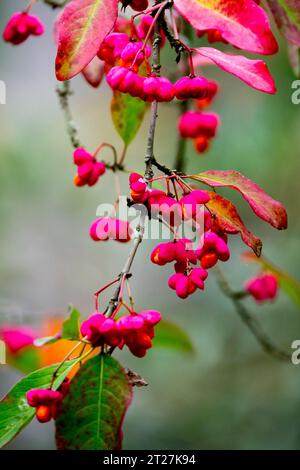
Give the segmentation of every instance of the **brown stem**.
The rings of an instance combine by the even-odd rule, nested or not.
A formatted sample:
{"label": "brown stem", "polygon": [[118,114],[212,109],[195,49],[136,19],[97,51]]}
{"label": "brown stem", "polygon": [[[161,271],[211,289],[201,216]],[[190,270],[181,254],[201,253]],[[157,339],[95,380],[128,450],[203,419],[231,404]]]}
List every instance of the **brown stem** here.
{"label": "brown stem", "polygon": [[250,313],[242,302],[241,297],[234,292],[229,284],[229,282],[220,268],[216,269],[217,280],[220,288],[226,297],[230,299],[235,308],[237,313],[246,326],[247,326],[265,351],[269,354],[276,358],[284,361],[291,362],[291,354],[283,350],[275,345],[271,339],[264,330],[256,318]]}
{"label": "brown stem", "polygon": [[67,125],[67,129],[73,148],[77,148],[81,146],[78,134],[78,128],[76,124],[73,119],[69,103],[69,98],[72,94],[69,81],[64,81],[66,82],[60,83],[57,87],[57,92],[62,110],[63,110],[65,118]]}

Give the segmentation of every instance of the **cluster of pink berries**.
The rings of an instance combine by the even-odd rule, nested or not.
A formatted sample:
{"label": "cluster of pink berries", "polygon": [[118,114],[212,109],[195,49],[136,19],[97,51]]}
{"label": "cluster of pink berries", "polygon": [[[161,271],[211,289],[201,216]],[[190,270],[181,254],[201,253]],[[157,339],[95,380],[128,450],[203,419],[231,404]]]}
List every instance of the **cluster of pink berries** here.
{"label": "cluster of pink berries", "polygon": [[64,398],[69,391],[70,381],[66,378],[57,391],[49,389],[32,389],[28,391],[26,396],[28,404],[32,407],[36,408],[36,417],[41,423],[45,423],[57,417],[61,403]]}
{"label": "cluster of pink berries", "polygon": [[100,217],[95,220],[91,225],[90,230],[90,234],[91,238],[95,241],[102,241],[115,240],[124,243],[128,242],[132,239],[133,231],[128,221],[122,221],[124,220],[108,217]]}
{"label": "cluster of pink berries", "polygon": [[14,45],[18,45],[22,43],[27,40],[30,35],[39,36],[44,33],[44,27],[42,23],[38,17],[31,15],[26,12],[17,12],[12,15],[5,28],[3,33],[3,37],[4,41],[12,43]]}
{"label": "cluster of pink berries", "polygon": [[[181,198],[175,198],[163,191],[149,188],[144,178],[139,173],[131,173],[129,180],[132,201],[136,203],[144,204],[153,215],[160,214],[163,218],[168,215],[170,226],[178,225],[183,221],[195,221],[200,222],[198,229],[200,240],[198,247],[193,249],[191,240],[184,238],[160,244],[152,251],[151,260],[154,264],[161,266],[171,263],[175,263],[175,273],[169,280],[169,286],[174,289],[179,297],[185,298],[199,289],[204,289],[204,282],[208,275],[206,270],[216,265],[218,261],[226,262],[229,258],[230,253],[227,243],[227,236],[216,224],[206,206],[210,199],[209,192],[201,190],[193,190],[188,193],[184,193]],[[193,267],[199,262],[201,267]]]}
{"label": "cluster of pink berries", "polygon": [[[215,266],[218,261],[227,261],[231,255],[227,243],[227,238],[224,233],[218,234],[210,230],[202,235],[199,246],[195,251],[192,247],[192,241],[188,239],[180,239],[160,244],[156,246],[151,255],[151,261],[155,264],[162,266],[168,263],[175,263],[174,267],[176,272],[169,279],[168,284],[171,289],[175,290],[178,297],[185,299],[198,289],[204,290],[204,282],[208,276],[207,270]],[[191,265],[196,265],[199,260],[201,267],[194,267]]]}
{"label": "cluster of pink berries", "polygon": [[111,88],[118,91],[129,94],[134,97],[138,97],[143,100],[149,102],[155,101],[162,102],[171,102],[175,96],[178,100],[199,99],[204,99],[207,94],[207,89],[208,81],[203,77],[195,77],[187,76],[180,79],[173,85],[170,80],[165,77],[157,77],[154,73],[147,77],[141,76],[131,67],[119,66],[114,66],[109,72],[107,76],[107,81]]}
{"label": "cluster of pink berries", "polygon": [[114,32],[108,35],[101,45],[97,56],[106,63],[108,67],[112,66],[107,75],[107,81],[112,89],[129,94],[134,97],[138,97],[146,101],[150,102],[155,100],[161,102],[171,102],[175,97],[180,100],[195,99],[205,100],[211,93],[211,85],[209,81],[203,77],[188,76],[180,78],[174,85],[165,77],[158,77],[151,73],[148,77],[139,75],[139,67],[145,60],[147,64],[152,52],[151,47],[147,44],[143,44],[142,39],[145,39],[153,22],[153,18],[149,15],[145,15],[140,23],[132,32],[131,39],[125,32],[128,26],[117,24]]}
{"label": "cluster of pink berries", "polygon": [[129,179],[130,191],[131,197],[134,203],[140,203],[145,204],[152,216],[162,215],[163,218],[172,226],[177,226],[184,220],[188,220],[192,218],[196,220],[198,215],[204,216],[204,223],[207,229],[210,228],[211,222],[210,212],[202,208],[210,201],[209,192],[201,190],[193,190],[192,192],[184,194],[180,199],[176,199],[164,191],[155,189],[149,189],[145,180],[139,173],[132,173]]}
{"label": "cluster of pink berries", "polygon": [[209,112],[193,111],[188,111],[181,116],[178,124],[178,128],[180,135],[184,138],[190,138],[194,140],[195,149],[200,153],[205,152],[208,148],[210,140],[215,137],[216,133],[219,123],[219,118],[217,114]]}
{"label": "cluster of pink berries", "polygon": [[259,303],[264,302],[268,300],[273,300],[276,298],[278,291],[278,279],[272,274],[263,274],[253,278],[247,281],[245,288],[248,293]]}
{"label": "cluster of pink berries", "polygon": [[122,317],[117,320],[105,317],[105,315],[97,312],[91,315],[81,326],[81,334],[89,340],[93,347],[100,347],[106,345],[113,347],[118,347],[121,349],[126,345],[133,354],[138,357],[144,357],[148,349],[152,348],[152,340],[155,335],[154,328],[161,320],[161,314],[157,311],[150,310],[137,313],[132,311],[130,315]]}
{"label": "cluster of pink berries", "polygon": [[183,138],[189,138],[194,140],[194,146],[197,152],[203,153],[208,149],[211,139],[215,137],[218,129],[220,120],[218,115],[216,113],[203,111],[205,108],[210,105],[218,91],[218,85],[216,82],[207,80],[206,95],[202,98],[197,99],[195,102],[197,111],[188,111],[181,116],[178,123],[178,131]]}
{"label": "cluster of pink berries", "polygon": [[96,184],[101,176],[106,172],[106,168],[104,163],[100,161],[97,161],[95,157],[89,153],[83,148],[77,148],[73,154],[73,159],[74,163],[77,167],[77,173],[74,179],[74,184],[77,186],[83,186],[85,185],[92,186]]}
{"label": "cluster of pink berries", "polygon": [[152,50],[150,46],[147,44],[143,50],[143,42],[135,40],[131,40],[129,36],[126,33],[114,32],[105,37],[101,45],[98,53],[98,57],[109,65],[114,65],[117,63],[121,64],[125,66],[130,66],[135,61],[134,65],[139,66],[143,63],[143,61],[151,56]]}

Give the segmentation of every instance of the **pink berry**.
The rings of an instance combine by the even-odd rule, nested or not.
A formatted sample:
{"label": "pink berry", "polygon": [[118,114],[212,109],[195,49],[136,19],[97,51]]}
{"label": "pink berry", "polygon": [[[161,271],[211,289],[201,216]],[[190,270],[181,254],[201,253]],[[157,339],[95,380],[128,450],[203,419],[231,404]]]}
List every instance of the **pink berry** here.
{"label": "pink berry", "polygon": [[91,186],[95,185],[98,181],[100,177],[106,172],[106,168],[104,163],[100,161],[97,161],[95,157],[94,157],[83,148],[77,148],[73,154],[73,160],[75,165],[77,165],[77,173],[74,179],[74,184],[79,187],[86,185]]}
{"label": "pink berry", "polygon": [[148,189],[146,182],[143,177],[143,176],[137,173],[133,173],[130,175],[129,182],[131,192],[131,196],[132,200],[136,203],[143,203],[147,200],[149,192]]}
{"label": "pink berry", "polygon": [[115,347],[119,345],[122,339],[120,331],[115,321],[110,318],[106,318],[105,315],[96,312],[90,316],[87,320],[82,323],[81,328],[81,334],[88,339],[91,343],[93,347],[97,347],[106,344],[110,346]]}
{"label": "pink berry", "polygon": [[121,58],[123,62],[128,64],[130,66],[135,59],[135,64],[140,65],[141,65],[144,60],[145,57],[148,58],[151,56],[152,51],[150,46],[146,45],[144,52],[140,52],[143,46],[143,42],[129,42],[123,50],[121,54]]}
{"label": "pink berry", "polygon": [[178,129],[182,137],[187,138],[196,138],[203,135],[209,138],[214,137],[216,133],[219,123],[219,117],[214,113],[207,113],[196,111],[188,111],[182,115],[179,121],[178,125]]}
{"label": "pink berry", "polygon": [[122,243],[130,242],[133,232],[128,221],[125,221],[118,219],[106,217],[100,217],[93,222],[90,228],[90,234],[91,238],[95,241],[100,241],[115,240]]}
{"label": "pink berry", "polygon": [[208,80],[203,77],[190,77],[186,76],[181,78],[175,83],[174,88],[175,97],[180,100],[195,99],[201,99],[206,97],[208,92]]}
{"label": "pink berry", "polygon": [[208,275],[205,269],[199,268],[193,268],[189,273],[183,272],[178,272],[172,275],[169,279],[168,284],[171,289],[175,290],[178,297],[185,299],[190,295],[194,293],[197,289],[204,290],[204,282],[207,278]]}
{"label": "pink berry", "polygon": [[194,141],[194,146],[195,150],[199,153],[203,153],[206,152],[209,147],[209,144],[210,142],[207,136],[203,135],[199,135]]}
{"label": "pink berry", "polygon": [[161,314],[157,311],[150,310],[137,313],[133,312],[132,314],[121,318],[117,321],[117,325],[123,337],[123,344],[126,344],[131,352],[138,357],[144,357],[148,349],[152,348],[152,340],[155,334],[154,327],[161,319]]}
{"label": "pink berry", "polygon": [[143,91],[144,95],[143,99],[150,102],[154,101],[163,102],[169,102],[173,100],[174,96],[174,91],[172,83],[166,78],[162,77],[156,77],[152,76],[147,78],[144,80]]}
{"label": "pink berry", "polygon": [[230,252],[226,241],[222,238],[216,233],[211,231],[208,231],[203,234],[201,238],[199,248],[197,251],[197,255],[200,260],[201,265],[204,269],[208,269],[214,266],[219,260],[225,262],[230,258]]}
{"label": "pink berry", "polygon": [[29,14],[25,12],[18,12],[13,14],[6,26],[3,33],[3,37],[4,41],[12,43],[14,45],[18,45],[22,43],[27,40],[30,35],[41,36],[44,32],[44,27],[42,23],[38,17]]}
{"label": "pink berry", "polygon": [[192,218],[196,219],[200,219],[202,215],[204,215],[203,205],[208,203],[210,199],[209,195],[207,191],[199,190],[195,190],[190,193],[182,197],[179,201],[182,207],[183,217],[188,220]]}
{"label": "pink berry", "polygon": [[45,423],[49,421],[53,418],[55,419],[57,414],[58,408],[63,399],[64,395],[60,391],[56,391],[48,389],[32,389],[27,392],[26,396],[28,404],[32,407],[36,408],[36,417],[41,423]]}
{"label": "pink berry", "polygon": [[128,35],[124,33],[115,32],[106,36],[106,37],[102,43],[98,52],[98,57],[105,62],[110,65],[114,65],[116,61],[121,55],[122,52],[127,45],[129,43],[130,39]]}
{"label": "pink berry", "polygon": [[278,281],[276,277],[272,274],[262,274],[261,276],[255,277],[251,279],[246,283],[245,287],[248,293],[259,303],[269,300],[272,300],[276,298],[278,290]]}
{"label": "pink berry", "polygon": [[208,80],[207,89],[207,93],[206,97],[198,99],[196,103],[197,108],[200,110],[210,105],[217,93],[218,93],[219,87],[218,83],[213,81]]}

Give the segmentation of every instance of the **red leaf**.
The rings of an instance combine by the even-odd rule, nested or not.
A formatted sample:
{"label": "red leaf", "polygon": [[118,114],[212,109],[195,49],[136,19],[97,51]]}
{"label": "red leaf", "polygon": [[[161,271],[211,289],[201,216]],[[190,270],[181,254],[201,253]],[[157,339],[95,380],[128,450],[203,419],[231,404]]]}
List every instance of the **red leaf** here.
{"label": "red leaf", "polygon": [[248,203],[256,215],[279,230],[287,228],[287,214],[283,205],[279,202],[273,199],[267,194],[255,183],[245,177],[235,170],[227,170],[223,171],[211,170],[206,172],[191,176],[190,178],[207,184],[213,187],[230,187],[240,192],[244,198]]}
{"label": "red leaf", "polygon": [[205,47],[195,49],[195,51],[205,57],[211,60],[223,70],[236,76],[252,87],[258,90],[271,94],[276,93],[276,88],[272,76],[271,76],[267,66],[262,60],[251,60],[242,56],[230,54],[226,54],[213,48]]}
{"label": "red leaf", "polygon": [[102,81],[104,74],[104,62],[103,62],[97,57],[95,57],[82,71],[82,75],[83,75],[85,79],[92,87],[97,88],[99,87]]}
{"label": "red leaf", "polygon": [[210,192],[210,200],[207,205],[210,211],[216,216],[218,225],[224,232],[233,234],[236,233],[240,233],[242,239],[246,245],[253,249],[254,253],[258,256],[260,256],[262,248],[262,241],[250,232],[245,225],[239,215],[236,208],[230,201],[219,195],[214,192]]}
{"label": "red leaf", "polygon": [[96,55],[103,40],[112,29],[117,18],[118,10],[118,0],[72,0],[67,5],[58,20],[57,28],[59,45],[56,60],[56,73],[57,79],[62,81],[70,79],[82,71]]}
{"label": "red leaf", "polygon": [[180,14],[197,30],[202,31],[213,29],[220,31],[223,38],[231,44],[241,49],[261,54],[273,54],[277,52],[278,48],[277,42],[271,31],[267,15],[263,9],[253,0],[226,1],[222,0],[175,0],[175,6]]}

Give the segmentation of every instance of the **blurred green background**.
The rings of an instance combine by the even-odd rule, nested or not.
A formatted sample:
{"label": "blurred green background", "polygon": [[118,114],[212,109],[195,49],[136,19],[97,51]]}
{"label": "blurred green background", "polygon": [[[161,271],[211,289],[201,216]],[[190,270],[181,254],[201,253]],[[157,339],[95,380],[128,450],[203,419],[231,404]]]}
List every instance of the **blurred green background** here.
{"label": "blurred green background", "polygon": [[[119,272],[129,246],[93,243],[87,234],[99,203],[114,200],[112,177],[109,173],[93,188],[75,188],[71,182],[76,169],[72,163],[72,151],[55,92],[54,60],[55,50],[52,28],[55,12],[39,4],[35,9],[47,26],[47,33],[16,48],[0,42],[0,78],[7,84],[7,105],[0,105],[0,192],[0,308],[1,322],[40,323],[42,316],[65,311],[70,301],[86,315],[93,310],[93,292]],[[209,278],[205,292],[196,294],[183,302],[166,286],[170,267],[160,269],[149,262],[149,255],[155,242],[146,241],[136,258],[132,286],[139,309],[153,308],[160,310],[165,317],[183,326],[190,334],[197,350],[194,356],[163,350],[152,350],[144,360],[138,360],[124,352],[118,354],[123,364],[139,372],[150,384],[147,388],[135,389],[134,399],[125,423],[124,449],[300,449],[300,367],[282,363],[266,355],[237,316],[231,305],[219,291],[213,273]],[[300,107],[291,103],[291,85],[294,78],[288,63],[285,43],[281,42],[280,54],[267,60],[278,87],[277,96],[268,96],[251,89],[234,77],[209,68],[206,75],[216,78],[222,86],[219,96],[212,108],[221,115],[222,125],[219,134],[205,158],[194,153],[191,143],[188,149],[188,172],[210,169],[236,169],[255,181],[274,197],[285,204],[289,215],[289,230],[278,232],[256,219],[241,197],[232,195],[246,223],[264,242],[264,255],[300,280],[299,239]],[[91,151],[103,140],[112,142],[121,150],[121,142],[112,125],[109,110],[111,92],[105,83],[96,91],[90,88],[80,76],[73,81],[75,95],[72,99],[72,109],[79,125],[82,140]],[[289,350],[293,340],[300,339],[300,312],[284,294],[280,293],[277,303],[259,306],[250,300],[246,302],[276,342]],[[172,166],[176,147],[176,107],[161,105],[160,109],[155,153],[158,159]],[[46,426],[33,422],[7,449],[54,449],[52,424]],[[238,237],[231,237],[232,260],[223,267],[232,284],[237,288],[256,271],[239,260],[245,248]],[[142,171],[148,116],[128,153],[127,167]],[[20,376],[7,366],[0,366],[0,393],[4,395]],[[10,0],[0,4],[1,30],[13,11],[23,8],[23,2]],[[127,193],[127,176],[122,176],[123,194]]]}

